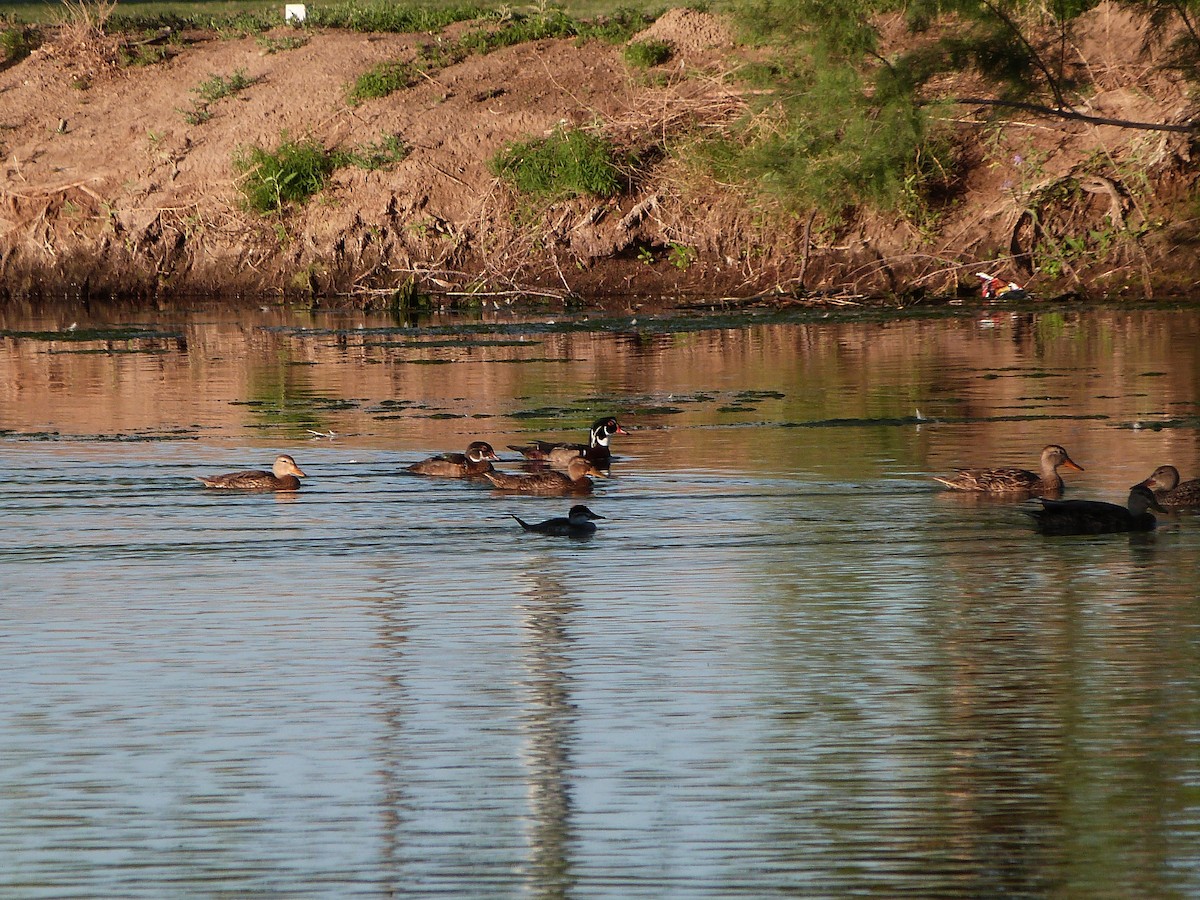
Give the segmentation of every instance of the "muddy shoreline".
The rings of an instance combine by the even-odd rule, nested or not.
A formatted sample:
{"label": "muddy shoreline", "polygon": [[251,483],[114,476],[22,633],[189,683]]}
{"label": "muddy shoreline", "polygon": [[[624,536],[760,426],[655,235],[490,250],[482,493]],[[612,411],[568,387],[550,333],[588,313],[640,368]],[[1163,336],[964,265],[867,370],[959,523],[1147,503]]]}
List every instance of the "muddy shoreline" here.
{"label": "muddy shoreline", "polygon": [[[1019,283],[1040,300],[1194,298],[1200,285],[1200,232],[1195,215],[1196,172],[1190,136],[1025,116],[997,120],[995,108],[958,109],[954,126],[960,146],[959,195],[921,228],[899,217],[863,214],[839,223],[816,223],[767,209],[749,186],[719,184],[676,152],[697,135],[729,129],[750,107],[737,81],[724,76],[746,59],[727,24],[708,14],[672,9],[651,30],[677,48],[670,67],[647,78],[629,70],[617,45],[547,39],[465,59],[390,97],[348,104],[347,85],[373,63],[412,57],[430,36],[312,31],[295,50],[267,53],[256,39],[190,33],[159,64],[130,69],[113,63],[110,46],[61,36],[0,73],[0,138],[6,174],[0,189],[0,301],[46,303],[59,296],[78,302],[119,298],[151,305],[176,295],[377,309],[512,302],[607,306],[627,304],[914,304],[976,299],[982,270]],[[653,148],[656,161],[618,198],[531,204],[490,173],[487,161],[504,145],[565,125],[599,129],[623,146]],[[1081,19],[1072,50],[1086,63],[1092,112],[1142,121],[1187,122],[1197,103],[1146,38],[1146,23],[1105,2]],[[266,217],[246,210],[234,159],[247,146],[273,147],[283,135],[302,136],[329,148],[356,147],[397,135],[409,152],[400,162],[377,170],[338,169],[318,196],[282,216]],[[242,94],[213,104],[204,122],[187,121],[199,85],[216,73],[235,72],[252,82]]]}

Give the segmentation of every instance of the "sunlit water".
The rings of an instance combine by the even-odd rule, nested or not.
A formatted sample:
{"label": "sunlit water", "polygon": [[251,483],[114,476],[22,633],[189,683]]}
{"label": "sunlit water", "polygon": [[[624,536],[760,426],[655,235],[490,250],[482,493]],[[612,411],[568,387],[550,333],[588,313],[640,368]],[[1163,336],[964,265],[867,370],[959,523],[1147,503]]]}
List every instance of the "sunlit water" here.
{"label": "sunlit water", "polygon": [[[1067,474],[1069,496],[1116,500],[1163,462],[1200,476],[1200,312],[1110,310],[878,322],[761,315],[742,319],[626,317],[564,327],[562,315],[394,328],[381,319],[252,311],[115,315],[97,321],[9,316],[0,345],[0,659],[0,897],[452,896],[457,897],[1190,897],[1200,893],[1200,516],[1166,515],[1153,535],[1043,539],[1017,503],[977,503],[942,492],[929,476],[960,464],[1033,464],[1043,443],[1061,442],[1087,471]],[[477,484],[409,477],[404,464],[483,437],[517,469],[508,445],[542,434],[582,439],[592,418],[612,412],[631,430],[588,504],[605,518],[590,541],[526,535],[512,519],[562,515],[573,500],[505,496]],[[297,495],[238,495],[204,489],[193,476],[269,465],[277,452],[291,452],[310,476]],[[133,323],[149,335],[88,335],[87,328]]]}

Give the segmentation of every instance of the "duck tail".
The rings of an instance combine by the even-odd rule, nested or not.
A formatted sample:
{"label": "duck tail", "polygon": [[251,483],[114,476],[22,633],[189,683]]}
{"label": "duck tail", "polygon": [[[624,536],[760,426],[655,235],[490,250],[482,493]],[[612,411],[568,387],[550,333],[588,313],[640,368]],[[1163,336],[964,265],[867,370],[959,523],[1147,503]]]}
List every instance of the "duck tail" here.
{"label": "duck tail", "polygon": [[532,530],[532,526],[528,523],[519,517],[514,514],[509,515],[516,520],[525,530]]}

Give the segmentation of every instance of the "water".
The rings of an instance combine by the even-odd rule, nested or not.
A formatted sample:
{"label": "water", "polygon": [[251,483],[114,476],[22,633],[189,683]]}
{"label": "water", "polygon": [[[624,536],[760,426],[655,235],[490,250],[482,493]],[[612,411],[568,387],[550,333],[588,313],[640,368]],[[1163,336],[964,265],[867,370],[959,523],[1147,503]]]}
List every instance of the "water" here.
{"label": "water", "polygon": [[[929,476],[962,464],[1033,464],[1043,443],[1061,442],[1087,471],[1067,474],[1069,496],[1116,500],[1163,462],[1199,476],[1200,311],[1116,309],[891,321],[818,319],[805,314],[669,320],[642,313],[590,322],[499,313],[469,323],[442,316],[414,331],[356,313],[309,316],[276,310],[7,315],[0,345],[0,659],[0,895],[18,897],[462,896],[467,897],[1186,897],[1200,895],[1200,517],[1165,516],[1153,535],[1042,539],[1016,503],[980,503],[942,492]],[[483,437],[501,448],[544,433],[581,439],[593,417],[612,413],[632,432],[613,441],[618,458],[587,504],[606,517],[590,541],[525,535],[512,519],[563,515],[570,500],[504,496],[477,485],[404,476],[403,464]],[[310,476],[297,495],[236,495],[205,490],[192,476],[268,465],[277,452],[291,452]]]}

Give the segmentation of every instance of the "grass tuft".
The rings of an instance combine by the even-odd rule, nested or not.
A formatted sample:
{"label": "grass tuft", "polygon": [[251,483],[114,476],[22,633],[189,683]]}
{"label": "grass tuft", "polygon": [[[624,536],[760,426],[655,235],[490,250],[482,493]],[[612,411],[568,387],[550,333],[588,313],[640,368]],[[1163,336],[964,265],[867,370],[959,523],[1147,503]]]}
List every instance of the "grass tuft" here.
{"label": "grass tuft", "polygon": [[235,166],[241,175],[241,189],[250,208],[263,214],[280,213],[293,203],[302,203],[323,188],[336,167],[335,156],[314,140],[293,141],[284,136],[281,143],[274,151],[255,146],[241,148],[235,158]]}
{"label": "grass tuft", "polygon": [[489,161],[489,169],[496,175],[506,180],[522,193],[549,199],[562,199],[579,196],[608,197],[617,194],[622,189],[622,179],[613,146],[602,137],[582,130],[567,130],[559,128],[547,138],[509,144]]}
{"label": "grass tuft", "polygon": [[673,48],[670,43],[662,40],[648,39],[628,44],[623,52],[624,61],[633,68],[648,69],[668,62],[673,56]]}

